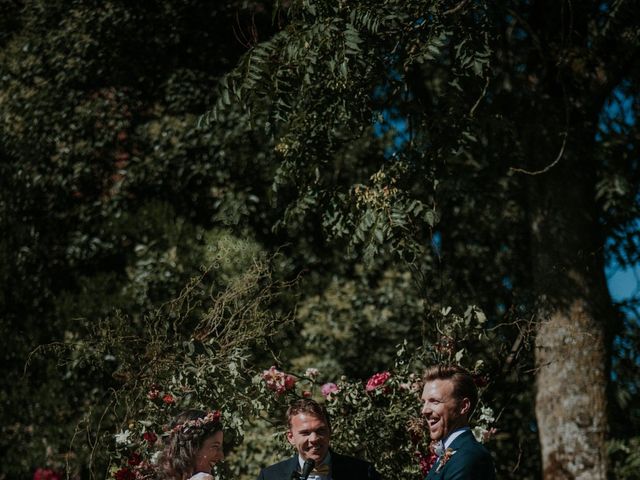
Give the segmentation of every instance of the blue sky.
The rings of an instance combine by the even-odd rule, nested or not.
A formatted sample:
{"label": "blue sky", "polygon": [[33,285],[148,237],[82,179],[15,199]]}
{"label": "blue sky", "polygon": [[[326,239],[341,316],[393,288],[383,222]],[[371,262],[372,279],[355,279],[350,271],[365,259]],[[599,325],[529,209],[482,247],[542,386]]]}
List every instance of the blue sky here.
{"label": "blue sky", "polygon": [[634,267],[624,268],[609,266],[606,270],[607,279],[610,293],[615,301],[620,301],[625,300],[640,294],[640,265],[635,265]]}
{"label": "blue sky", "polygon": [[[604,133],[613,133],[619,135],[627,134],[636,122],[634,106],[634,99],[628,92],[631,86],[630,82],[626,80],[614,89],[610,97],[605,103],[603,110],[600,116],[599,129]],[[606,272],[610,293],[615,301],[622,301],[640,295],[640,263],[623,269],[614,261],[610,261],[606,268]],[[600,131],[596,136],[597,141],[603,140]]]}

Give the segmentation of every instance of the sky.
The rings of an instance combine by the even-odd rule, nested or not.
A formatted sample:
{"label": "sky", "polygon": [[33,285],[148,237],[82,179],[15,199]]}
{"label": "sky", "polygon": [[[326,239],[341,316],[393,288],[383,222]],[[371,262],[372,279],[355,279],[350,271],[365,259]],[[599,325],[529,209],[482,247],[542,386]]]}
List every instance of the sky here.
{"label": "sky", "polygon": [[636,265],[625,269],[618,267],[608,267],[606,273],[610,294],[615,301],[623,301],[640,294],[640,265]]}

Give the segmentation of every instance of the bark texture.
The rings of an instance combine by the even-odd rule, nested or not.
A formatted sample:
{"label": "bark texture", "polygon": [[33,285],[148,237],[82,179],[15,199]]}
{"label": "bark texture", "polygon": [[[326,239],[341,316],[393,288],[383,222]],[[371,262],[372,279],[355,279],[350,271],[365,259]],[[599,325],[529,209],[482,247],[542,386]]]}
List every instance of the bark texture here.
{"label": "bark texture", "polygon": [[605,387],[607,381],[605,369],[606,362],[604,339],[586,301],[576,300],[567,308],[552,312],[550,317],[540,322],[536,339],[538,372],[537,380],[536,411],[545,479],[571,479],[592,480],[606,478],[606,457],[605,444],[607,424]]}
{"label": "bark texture", "polygon": [[595,202],[595,174],[586,167],[592,140],[582,137],[579,142],[574,139],[567,153],[554,168],[532,179],[532,223],[534,283],[539,300],[536,345],[537,388],[536,411],[543,464],[543,479],[605,480],[607,474],[607,458],[605,446],[608,424],[607,414],[608,350],[607,330],[609,295],[604,275],[603,237],[599,232]]}

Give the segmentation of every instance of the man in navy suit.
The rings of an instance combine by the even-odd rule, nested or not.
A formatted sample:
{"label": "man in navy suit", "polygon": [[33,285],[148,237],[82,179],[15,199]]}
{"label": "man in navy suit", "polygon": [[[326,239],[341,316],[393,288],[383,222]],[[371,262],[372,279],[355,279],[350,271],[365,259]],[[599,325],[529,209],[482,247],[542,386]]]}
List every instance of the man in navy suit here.
{"label": "man in navy suit", "polygon": [[438,459],[428,473],[425,480],[495,480],[495,473],[492,457],[483,445],[476,441],[469,427],[469,418],[475,407],[478,399],[477,389],[473,377],[461,367],[449,365],[437,365],[427,369],[423,375],[424,387],[422,397],[423,404],[422,413],[427,421],[431,439],[440,443],[437,449]]}
{"label": "man in navy suit", "polygon": [[315,468],[309,475],[308,480],[380,480],[379,475],[371,463],[352,457],[342,455],[330,450],[331,427],[327,412],[320,404],[310,399],[302,399],[293,403],[287,410],[287,420],[288,424],[287,439],[297,452],[293,457],[270,466],[261,470],[257,480],[289,480],[297,477],[296,472],[301,472],[304,464],[309,459],[315,461]]}

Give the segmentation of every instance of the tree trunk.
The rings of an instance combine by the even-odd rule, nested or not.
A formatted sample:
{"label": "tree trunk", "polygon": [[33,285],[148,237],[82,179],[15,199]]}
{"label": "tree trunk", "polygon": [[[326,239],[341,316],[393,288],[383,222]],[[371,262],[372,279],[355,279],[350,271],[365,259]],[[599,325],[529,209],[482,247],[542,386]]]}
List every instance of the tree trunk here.
{"label": "tree trunk", "polygon": [[552,312],[540,321],[536,342],[537,385],[536,410],[545,479],[606,479],[606,463],[605,438],[607,422],[605,389],[606,383],[604,338],[590,309],[589,303],[584,299],[574,299],[572,305]]}
{"label": "tree trunk", "polygon": [[553,168],[532,177],[532,227],[534,283],[539,303],[537,313],[536,362],[537,374],[536,413],[542,457],[543,479],[606,479],[607,461],[605,445],[607,426],[606,390],[609,366],[605,324],[609,297],[604,274],[603,240],[599,232],[595,201],[595,174],[585,166],[595,164],[589,156],[593,139],[580,142],[568,142],[565,154]]}

